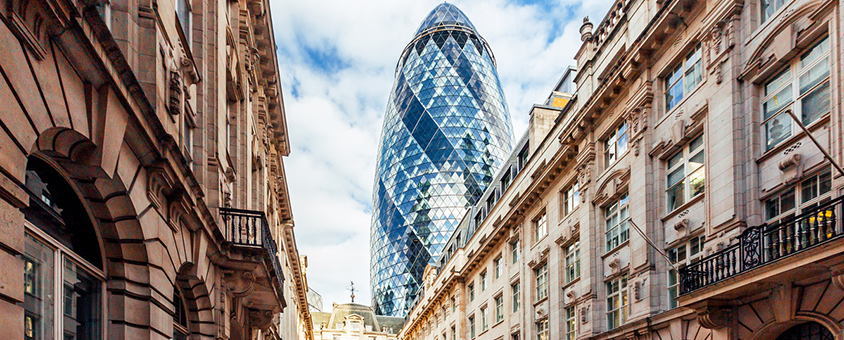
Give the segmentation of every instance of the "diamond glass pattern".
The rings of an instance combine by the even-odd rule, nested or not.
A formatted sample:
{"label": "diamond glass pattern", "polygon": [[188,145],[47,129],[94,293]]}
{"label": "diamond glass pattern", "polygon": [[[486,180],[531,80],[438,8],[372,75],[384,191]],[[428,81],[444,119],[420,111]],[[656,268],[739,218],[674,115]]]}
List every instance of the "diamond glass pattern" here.
{"label": "diamond glass pattern", "polygon": [[398,63],[395,81],[385,115],[378,155],[377,171],[374,188],[371,234],[371,277],[373,304],[378,314],[404,317],[408,313],[415,295],[420,286],[422,273],[426,265],[435,262],[448,239],[467,210],[482,194],[512,149],[512,129],[504,97],[496,70],[494,58],[488,46],[465,15],[454,5],[443,3],[435,8],[422,23],[414,38],[406,47]]}

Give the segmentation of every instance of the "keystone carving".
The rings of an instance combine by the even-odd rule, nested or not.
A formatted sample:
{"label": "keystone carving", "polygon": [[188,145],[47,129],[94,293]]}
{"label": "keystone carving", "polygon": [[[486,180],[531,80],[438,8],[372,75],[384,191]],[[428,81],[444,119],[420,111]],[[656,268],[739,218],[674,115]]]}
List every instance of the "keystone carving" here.
{"label": "keystone carving", "polygon": [[181,112],[181,108],[182,82],[181,77],[178,71],[170,71],[170,81],[169,88],[170,92],[169,101],[169,111],[171,115],[179,115]]}

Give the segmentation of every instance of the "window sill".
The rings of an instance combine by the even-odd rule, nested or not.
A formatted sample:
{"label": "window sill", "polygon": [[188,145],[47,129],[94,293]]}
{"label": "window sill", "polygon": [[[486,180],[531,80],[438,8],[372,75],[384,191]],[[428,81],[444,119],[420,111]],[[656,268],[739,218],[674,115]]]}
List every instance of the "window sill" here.
{"label": "window sill", "polygon": [[549,299],[547,296],[534,302],[533,305],[534,307],[548,300]]}
{"label": "window sill", "polygon": [[660,219],[664,222],[673,217],[684,211],[698,202],[702,200],[706,193],[704,192],[697,195],[693,197],[686,202],[681,205],[670,212],[666,214]]}
{"label": "window sill", "polygon": [[[766,151],[763,151],[760,157],[755,160],[757,164],[761,163],[783,150],[789,147],[799,140],[806,136],[805,132],[801,128],[799,132],[784,140],[771,149]],[[810,132],[814,132],[819,129],[824,125],[829,122],[831,114],[828,111],[814,122],[807,126],[807,128]],[[763,144],[765,143],[764,138],[764,130],[759,133],[761,134]],[[792,120],[791,120],[792,124],[797,124]],[[762,127],[764,129],[764,124],[760,124]],[[787,114],[783,112],[782,114]]]}
{"label": "window sill", "polygon": [[502,320],[498,321],[494,324],[493,324],[491,328],[494,328],[499,325],[503,324],[504,319],[502,317]]}
{"label": "window sill", "polygon": [[563,217],[559,219],[558,226],[560,226],[566,222],[575,212],[577,212],[580,205],[579,203],[578,205],[574,207],[571,211],[561,216]]}
{"label": "window sill", "polygon": [[[688,93],[688,95],[684,94],[684,98],[676,105],[670,109],[665,111],[665,113],[654,126],[655,130],[669,117],[674,116],[676,112],[682,108],[686,103],[688,101],[701,89],[706,82],[706,77],[703,77],[700,83],[697,84],[693,90]],[[664,90],[662,93],[664,99]],[[663,105],[666,103],[662,103]],[[703,73],[706,74],[706,72]]]}
{"label": "window sill", "polygon": [[580,276],[577,277],[571,281],[561,286],[561,289],[564,290],[572,286],[578,282],[580,281]]}
{"label": "window sill", "polygon": [[532,251],[544,241],[548,236],[547,232],[545,235],[544,235],[533,244],[530,249]]}
{"label": "window sill", "polygon": [[628,235],[628,239],[621,243],[617,246],[603,254],[601,257],[603,259],[617,252],[622,248],[628,245],[629,243],[629,237]]}

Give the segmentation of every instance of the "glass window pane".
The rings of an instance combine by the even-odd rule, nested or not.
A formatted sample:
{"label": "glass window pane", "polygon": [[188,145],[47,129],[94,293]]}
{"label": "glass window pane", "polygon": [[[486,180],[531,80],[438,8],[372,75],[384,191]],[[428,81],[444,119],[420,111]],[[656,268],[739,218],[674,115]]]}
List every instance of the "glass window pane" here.
{"label": "glass window pane", "polygon": [[818,176],[819,180],[819,195],[822,195],[827,193],[830,192],[831,188],[831,180],[829,171],[824,173]]}
{"label": "glass window pane", "polygon": [[694,197],[704,192],[705,190],[705,172],[703,167],[701,167],[689,176],[690,193],[690,197]]}
{"label": "glass window pane", "polygon": [[765,97],[775,92],[774,91],[787,84],[791,82],[791,73],[790,69],[786,69],[775,77],[775,78],[769,81],[765,86]]}
{"label": "glass window pane", "polygon": [[816,65],[800,76],[799,80],[800,88],[800,95],[802,95],[825,79],[829,76],[830,69],[829,64],[829,58],[826,58],[820,62]]}
{"label": "glass window pane", "polygon": [[50,339],[54,338],[53,317],[54,265],[53,259],[55,251],[27,233],[25,237],[24,272],[24,324],[25,339]]}
{"label": "glass window pane", "polygon": [[689,164],[689,168],[692,170],[697,168],[703,165],[704,163],[704,154],[702,151],[690,157]]}
{"label": "glass window pane", "polygon": [[680,168],[670,173],[667,178],[667,183],[669,187],[683,180],[684,176],[684,168]]}
{"label": "glass window pane", "polygon": [[684,198],[684,184],[681,182],[672,187],[668,189],[667,194],[667,199],[668,211],[672,211],[676,209],[684,203],[685,203]]}
{"label": "glass window pane", "polygon": [[765,206],[766,204],[766,211],[767,219],[771,219],[779,215],[779,202],[777,198],[773,198],[775,199],[770,199],[766,201]]}
{"label": "glass window pane", "polygon": [[64,325],[63,333],[65,338],[78,339],[100,339],[102,324],[102,282],[83,270],[80,266],[65,258],[64,263]]}
{"label": "glass window pane", "polygon": [[809,125],[828,112],[830,108],[830,82],[826,82],[804,97],[801,101],[802,120],[804,124]]}
{"label": "glass window pane", "polygon": [[795,193],[793,188],[783,193],[780,197],[780,213],[788,212],[796,207],[795,201]]}
{"label": "glass window pane", "polygon": [[786,114],[782,114],[765,123],[766,139],[766,148],[770,149],[772,148],[787,138],[791,136],[791,118]]}
{"label": "glass window pane", "polygon": [[684,83],[684,93],[690,93],[702,80],[702,68],[700,60],[697,60],[686,73],[683,83]]}
{"label": "glass window pane", "polygon": [[801,68],[805,68],[809,64],[828,51],[829,51],[829,43],[828,36],[811,48],[809,52],[805,54],[801,57]]}
{"label": "glass window pane", "polygon": [[683,154],[682,152],[678,152],[678,153],[670,158],[668,162],[668,169],[671,169],[676,165],[682,162],[683,160]]}
{"label": "glass window pane", "polygon": [[802,192],[801,193],[801,203],[805,203],[817,197],[818,196],[817,183],[817,178],[818,177],[814,176],[806,180],[801,183]]}
{"label": "glass window pane", "polygon": [[789,85],[770,99],[766,101],[763,105],[764,119],[767,120],[788,105],[792,103],[793,100],[792,87],[793,86]]}
{"label": "glass window pane", "polygon": [[703,145],[703,135],[701,135],[692,140],[689,145],[689,150],[691,151],[695,151]]}

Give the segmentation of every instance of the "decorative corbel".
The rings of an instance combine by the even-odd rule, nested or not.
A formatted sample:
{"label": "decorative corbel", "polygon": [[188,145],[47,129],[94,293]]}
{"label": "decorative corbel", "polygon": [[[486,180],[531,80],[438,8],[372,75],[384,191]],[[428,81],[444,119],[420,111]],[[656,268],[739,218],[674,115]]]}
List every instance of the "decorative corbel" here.
{"label": "decorative corbel", "polygon": [[687,228],[689,227],[690,221],[689,219],[680,219],[680,220],[676,222],[673,226],[674,230],[679,231],[682,229]]}
{"label": "decorative corbel", "polygon": [[242,297],[250,294],[254,290],[255,276],[251,271],[232,271],[225,273],[223,277],[227,291],[236,297]]}
{"label": "decorative corbel", "polygon": [[730,322],[730,310],[726,308],[711,306],[706,306],[697,310],[696,310],[699,323],[702,327],[714,330],[723,328],[728,326]]}
{"label": "decorative corbel", "polygon": [[267,330],[273,323],[273,315],[272,311],[268,310],[258,310],[250,309],[249,312],[250,325],[263,330]]}

